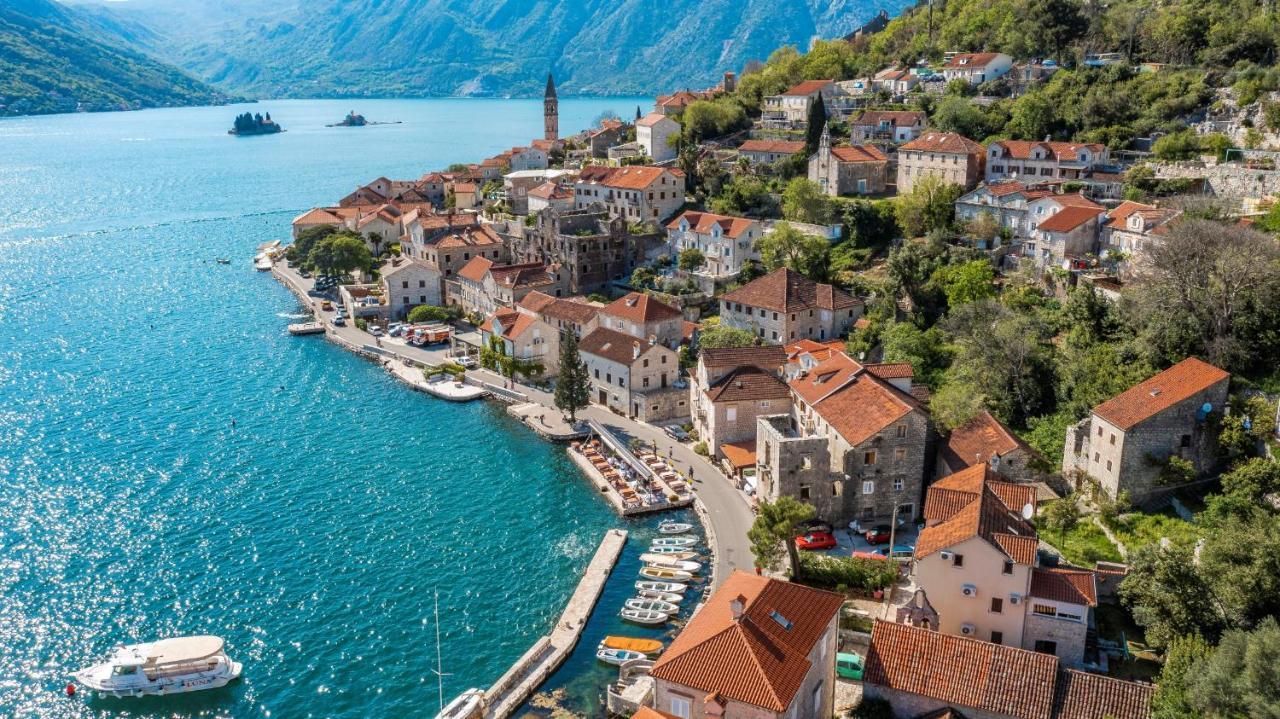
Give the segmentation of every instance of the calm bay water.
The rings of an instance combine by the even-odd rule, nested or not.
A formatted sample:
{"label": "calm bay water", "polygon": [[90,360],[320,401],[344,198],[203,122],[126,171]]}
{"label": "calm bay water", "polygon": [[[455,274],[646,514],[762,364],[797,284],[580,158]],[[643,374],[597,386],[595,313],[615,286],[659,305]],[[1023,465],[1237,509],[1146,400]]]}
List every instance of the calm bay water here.
{"label": "calm bay water", "polygon": [[[489,100],[281,101],[247,108],[268,111],[289,131],[274,137],[231,138],[224,132],[241,106],[0,120],[0,717],[198,716],[354,717],[431,716],[437,708],[432,597],[439,592],[446,695],[491,682],[554,621],[607,527],[626,526],[636,533],[579,650],[550,685],[567,689],[571,708],[590,710],[610,672],[594,665],[591,652],[631,588],[638,554],[657,521],[623,522],[612,513],[558,448],[541,441],[491,404],[451,405],[413,393],[370,364],[318,338],[291,338],[284,329],[300,309],[292,296],[267,275],[253,272],[249,259],[259,242],[286,236],[289,219],[309,206],[330,202],[375,176],[412,177],[453,162],[477,160],[541,133],[541,102]],[[246,668],[244,680],[224,690],[140,701],[67,699],[59,693],[68,671],[102,657],[114,644],[182,633],[219,633]],[[627,117],[643,99],[563,99],[561,128],[583,128],[604,109]],[[323,128],[353,108],[372,120],[402,120],[404,124],[365,128]]]}

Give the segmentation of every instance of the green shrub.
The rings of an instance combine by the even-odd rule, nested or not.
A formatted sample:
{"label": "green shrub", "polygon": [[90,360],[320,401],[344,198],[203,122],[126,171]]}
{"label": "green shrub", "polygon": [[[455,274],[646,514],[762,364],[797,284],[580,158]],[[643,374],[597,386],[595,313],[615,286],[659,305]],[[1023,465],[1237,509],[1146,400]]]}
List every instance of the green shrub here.
{"label": "green shrub", "polygon": [[821,587],[833,588],[843,585],[854,591],[868,593],[891,586],[897,581],[899,575],[897,562],[867,558],[841,557],[804,552],[799,555],[803,583]]}

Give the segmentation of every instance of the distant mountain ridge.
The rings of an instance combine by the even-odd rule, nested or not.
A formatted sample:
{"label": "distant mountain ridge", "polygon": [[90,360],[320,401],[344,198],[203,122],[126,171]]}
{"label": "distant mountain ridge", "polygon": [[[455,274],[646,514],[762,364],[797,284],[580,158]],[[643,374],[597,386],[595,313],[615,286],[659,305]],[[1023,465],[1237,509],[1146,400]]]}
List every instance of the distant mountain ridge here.
{"label": "distant mountain ridge", "polygon": [[842,36],[884,10],[896,15],[908,0],[671,0],[660,8],[647,0],[281,0],[270,4],[243,0],[130,0],[105,4],[100,0],[78,0],[76,11],[149,52],[228,89],[267,96],[316,97],[476,95],[538,95],[549,69],[564,94],[654,94],[684,87],[700,88],[714,84],[725,71],[739,71],[748,60],[764,58],[787,43],[805,50],[812,39]]}
{"label": "distant mountain ridge", "polygon": [[64,112],[79,110],[112,110],[179,105],[209,104],[225,100],[223,93],[181,71],[127,48],[117,28],[105,30],[84,14],[46,0],[3,0],[0,4],[0,115]]}

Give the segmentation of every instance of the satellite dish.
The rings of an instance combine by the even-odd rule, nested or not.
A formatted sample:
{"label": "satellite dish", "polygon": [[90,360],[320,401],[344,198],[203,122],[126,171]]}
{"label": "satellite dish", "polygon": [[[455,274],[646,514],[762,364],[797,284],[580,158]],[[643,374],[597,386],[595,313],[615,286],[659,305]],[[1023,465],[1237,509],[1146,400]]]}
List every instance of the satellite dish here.
{"label": "satellite dish", "polygon": [[1031,520],[1034,514],[1034,505],[1031,503],[1026,503],[1022,508],[1021,513],[1022,517],[1026,520]]}

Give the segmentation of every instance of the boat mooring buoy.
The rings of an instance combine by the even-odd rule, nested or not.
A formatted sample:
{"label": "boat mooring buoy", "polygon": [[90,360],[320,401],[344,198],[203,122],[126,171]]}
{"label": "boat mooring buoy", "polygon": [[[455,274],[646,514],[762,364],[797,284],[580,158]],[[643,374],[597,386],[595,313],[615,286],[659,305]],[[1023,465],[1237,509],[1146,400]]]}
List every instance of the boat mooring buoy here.
{"label": "boat mooring buoy", "polygon": [[65,692],[68,697],[72,697],[76,694],[76,689],[74,683],[68,682],[65,688]]}

